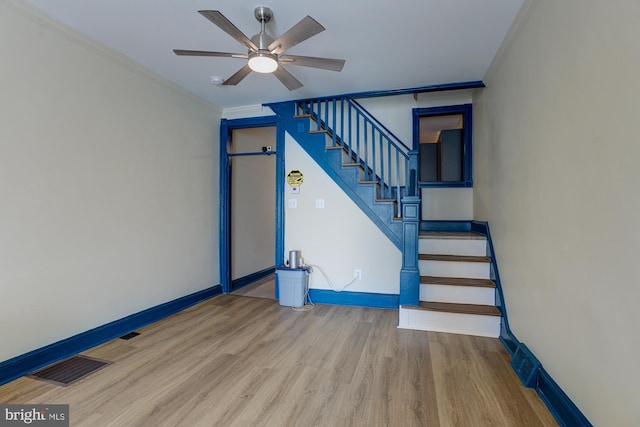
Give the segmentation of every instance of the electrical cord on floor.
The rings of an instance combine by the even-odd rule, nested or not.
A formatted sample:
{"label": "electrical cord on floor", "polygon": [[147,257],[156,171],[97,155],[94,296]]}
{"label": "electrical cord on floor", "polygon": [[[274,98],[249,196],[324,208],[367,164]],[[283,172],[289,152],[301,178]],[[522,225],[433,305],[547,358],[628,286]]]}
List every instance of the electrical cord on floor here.
{"label": "electrical cord on floor", "polygon": [[318,269],[327,282],[327,283],[332,290],[336,292],[341,292],[354,283],[357,279],[355,276],[350,282],[338,289],[336,288],[329,278],[325,273],[319,266],[311,264],[306,265],[312,267]]}
{"label": "electrical cord on floor", "polygon": [[305,296],[304,300],[309,302],[301,307],[290,307],[295,311],[301,311],[299,312],[305,311],[309,311],[313,309],[315,305],[314,304],[311,300],[309,296],[309,286],[308,281],[306,287],[305,292]]}
{"label": "electrical cord on floor", "polygon": [[[313,268],[317,269],[322,275],[331,289],[336,292],[341,292],[354,283],[358,279],[355,277],[348,283],[340,288],[336,288],[333,283],[323,270],[319,266],[312,264],[308,264],[305,266],[309,268],[310,273],[313,272]],[[309,285],[308,282],[305,291],[305,300],[309,302],[301,307],[290,307],[295,311],[307,311],[312,310],[315,305],[311,300],[309,294]]]}

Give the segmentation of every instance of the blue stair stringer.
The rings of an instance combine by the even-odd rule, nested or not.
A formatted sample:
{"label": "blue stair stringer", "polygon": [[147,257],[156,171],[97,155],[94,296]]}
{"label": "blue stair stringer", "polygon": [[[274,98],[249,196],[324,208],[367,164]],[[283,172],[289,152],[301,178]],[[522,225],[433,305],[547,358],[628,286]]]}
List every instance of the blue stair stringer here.
{"label": "blue stair stringer", "polygon": [[311,117],[296,117],[295,102],[267,104],[278,116],[283,127],[314,160],[343,190],[376,225],[399,249],[403,251],[403,224],[401,219],[394,219],[395,213],[395,204],[390,202],[377,202],[377,184],[360,183],[360,171],[358,166],[343,166],[344,150],[327,149],[326,133],[310,133],[311,127]]}

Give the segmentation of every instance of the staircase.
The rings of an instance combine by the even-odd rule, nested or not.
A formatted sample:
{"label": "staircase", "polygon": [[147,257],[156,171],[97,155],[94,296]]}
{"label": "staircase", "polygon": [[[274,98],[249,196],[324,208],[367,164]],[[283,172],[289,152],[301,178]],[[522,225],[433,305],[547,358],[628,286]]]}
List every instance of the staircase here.
{"label": "staircase", "polygon": [[420,274],[419,306],[404,305],[400,307],[399,327],[403,328],[493,337],[500,337],[501,311],[495,306],[496,296],[496,285],[491,279],[491,259],[487,256],[486,237],[480,234],[471,232],[420,232],[418,262]]}
{"label": "staircase", "polygon": [[466,231],[421,231],[419,192],[417,188],[418,153],[405,145],[355,101],[347,98],[324,98],[318,99],[267,104],[278,115],[280,124],[402,252],[402,268],[400,272],[399,313],[399,327],[403,328],[495,337],[501,336],[501,297],[492,278],[496,276],[496,266],[487,255],[487,241],[483,234]]}
{"label": "staircase", "polygon": [[404,196],[415,195],[415,177],[413,181],[413,191],[409,190],[410,172],[417,168],[417,153],[412,151],[354,101],[346,98],[329,98],[293,102],[269,104],[270,108],[277,113],[284,128],[299,144],[399,249],[403,249],[402,205]]}

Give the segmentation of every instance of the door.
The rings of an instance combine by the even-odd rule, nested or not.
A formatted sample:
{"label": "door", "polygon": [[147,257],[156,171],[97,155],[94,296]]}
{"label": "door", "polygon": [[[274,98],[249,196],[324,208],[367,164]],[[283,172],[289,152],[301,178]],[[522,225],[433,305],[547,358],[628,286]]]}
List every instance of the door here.
{"label": "door", "polygon": [[276,176],[275,134],[277,129],[273,126],[237,129],[232,131],[230,151],[231,174],[230,178],[231,190],[230,194],[231,204],[231,291],[251,283],[267,275],[272,274],[275,268]]}
{"label": "door", "polygon": [[220,129],[221,142],[220,159],[220,261],[221,282],[224,292],[228,293],[254,282],[272,273],[277,265],[283,263],[284,225],[284,213],[282,205],[284,180],[283,176],[284,166],[283,159],[284,133],[278,129],[276,116],[230,120],[222,119]]}

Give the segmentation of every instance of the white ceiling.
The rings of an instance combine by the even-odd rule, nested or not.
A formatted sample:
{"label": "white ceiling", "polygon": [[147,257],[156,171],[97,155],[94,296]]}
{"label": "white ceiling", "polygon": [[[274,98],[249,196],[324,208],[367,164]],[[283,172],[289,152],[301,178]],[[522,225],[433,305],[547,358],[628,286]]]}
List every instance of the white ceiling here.
{"label": "white ceiling", "polygon": [[[255,2],[232,0],[25,0],[46,14],[135,61],[146,68],[222,108],[238,107],[294,99],[359,92],[420,87],[435,84],[482,80],[484,75],[524,0],[329,0],[317,1],[267,0]],[[201,10],[219,10],[249,37],[259,32],[260,25],[253,15],[254,7],[261,5],[271,8],[274,16],[266,30],[276,38],[308,14],[325,27],[325,31],[286,51],[290,54],[346,59],[342,73],[289,65],[285,66],[305,87],[289,92],[274,76],[252,73],[236,86],[214,86],[210,80],[213,75],[227,78],[244,65],[244,60],[232,58],[176,56],[171,49],[205,50],[247,53],[240,44],[196,11]]]}

